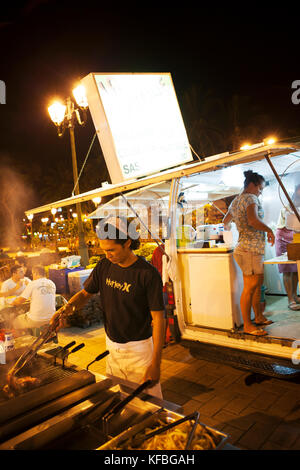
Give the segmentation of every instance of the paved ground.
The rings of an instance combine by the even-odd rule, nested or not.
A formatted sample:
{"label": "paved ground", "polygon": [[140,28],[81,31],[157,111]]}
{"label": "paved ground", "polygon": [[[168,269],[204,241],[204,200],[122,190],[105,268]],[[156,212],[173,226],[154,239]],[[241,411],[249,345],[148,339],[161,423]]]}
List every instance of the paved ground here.
{"label": "paved ground", "polygon": [[[186,349],[179,344],[171,344],[165,348],[163,352],[161,381],[164,398],[182,406],[184,414],[199,410],[202,422],[230,435],[229,443],[246,450],[300,450],[300,380],[288,381],[265,377],[260,384],[256,382],[249,386],[245,385],[245,377],[250,378],[248,373],[221,364],[193,358]],[[87,329],[73,328],[62,330],[58,333],[59,344],[64,345],[74,339],[77,343],[84,342],[85,346],[82,350],[69,357],[69,361],[84,368],[99,354],[105,350],[105,340],[103,327],[98,326]],[[89,369],[105,375],[105,359],[98,363],[94,363]]]}

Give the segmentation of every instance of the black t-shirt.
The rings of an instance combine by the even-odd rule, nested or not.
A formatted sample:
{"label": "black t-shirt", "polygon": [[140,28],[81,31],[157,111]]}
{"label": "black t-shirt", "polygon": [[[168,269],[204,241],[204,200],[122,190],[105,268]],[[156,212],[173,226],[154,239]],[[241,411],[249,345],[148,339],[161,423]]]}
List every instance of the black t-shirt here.
{"label": "black t-shirt", "polygon": [[87,280],[84,283],[84,290],[91,294],[95,294],[99,292],[102,304],[104,317],[104,324],[106,333],[111,340],[118,343],[125,343],[131,341],[137,341],[146,339],[152,336],[152,330],[151,326],[152,318],[150,311],[157,311],[164,310],[162,283],[161,277],[156,268],[139,256],[138,258],[131,266],[124,268],[112,263],[105,258],[99,261]]}

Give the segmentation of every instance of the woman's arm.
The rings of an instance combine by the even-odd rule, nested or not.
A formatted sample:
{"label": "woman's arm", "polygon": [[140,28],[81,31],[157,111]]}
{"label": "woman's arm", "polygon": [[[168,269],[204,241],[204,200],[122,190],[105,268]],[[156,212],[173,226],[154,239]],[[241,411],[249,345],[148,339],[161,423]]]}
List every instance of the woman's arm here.
{"label": "woman's arm", "polygon": [[223,219],[224,229],[227,231],[231,230],[231,222],[233,218],[231,214],[228,212],[227,212]]}
{"label": "woman's arm", "polygon": [[255,204],[250,204],[247,208],[247,218],[249,225],[250,225],[257,230],[264,231],[262,232],[267,232],[268,241],[270,242],[273,247],[275,240],[275,238],[272,229],[262,222],[258,215],[257,209],[257,205]]}

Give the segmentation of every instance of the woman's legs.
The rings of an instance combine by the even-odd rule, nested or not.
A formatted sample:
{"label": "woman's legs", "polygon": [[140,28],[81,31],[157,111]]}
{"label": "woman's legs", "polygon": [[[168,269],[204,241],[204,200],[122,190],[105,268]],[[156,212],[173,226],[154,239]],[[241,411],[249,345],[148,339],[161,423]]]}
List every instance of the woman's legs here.
{"label": "woman's legs", "polygon": [[257,287],[255,289],[252,298],[252,306],[255,316],[255,322],[258,323],[262,323],[267,320],[263,314],[261,306],[261,288],[263,284],[264,276],[263,274],[259,274],[255,276],[261,276],[258,279]]}
{"label": "woman's legs", "polygon": [[258,322],[262,320],[260,305],[260,296],[261,288],[263,281],[263,274],[255,274],[251,275],[243,275],[244,285],[240,301],[242,315],[244,323],[244,331],[249,334],[258,328],[251,322],[251,308],[252,306],[255,314],[255,318]]}
{"label": "woman's legs", "polygon": [[295,300],[294,299],[293,284],[294,284],[293,279],[293,274],[295,273],[289,272],[284,272],[283,275],[283,281],[284,285],[288,298],[288,302],[290,303]]}
{"label": "woman's legs", "polygon": [[292,275],[292,284],[293,300],[300,302],[300,298],[297,295],[297,291],[299,282],[298,277],[298,272],[293,272]]}

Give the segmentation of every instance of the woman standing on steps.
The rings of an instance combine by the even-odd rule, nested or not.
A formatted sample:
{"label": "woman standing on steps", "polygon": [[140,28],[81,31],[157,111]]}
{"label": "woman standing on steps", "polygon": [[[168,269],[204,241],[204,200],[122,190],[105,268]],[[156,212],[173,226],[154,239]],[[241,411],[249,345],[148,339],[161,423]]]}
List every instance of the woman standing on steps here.
{"label": "woman standing on steps", "polygon": [[[270,324],[273,322],[266,319],[261,311],[260,301],[261,293],[261,287],[263,283],[264,275],[264,269],[263,262],[265,246],[265,233],[266,231],[268,241],[273,247],[275,240],[274,234],[271,229],[266,225],[262,221],[264,214],[259,198],[265,186],[265,180],[263,176],[250,170],[244,172],[245,177],[243,190],[232,202],[229,207],[228,211],[223,220],[225,230],[230,230],[231,222],[235,222],[239,235],[239,239],[234,251],[234,258],[242,271],[244,284],[240,301],[242,314],[244,325],[244,332],[251,335],[260,336],[268,334],[262,329],[257,327]],[[251,307],[253,308],[255,316],[255,325],[251,321]]]}

